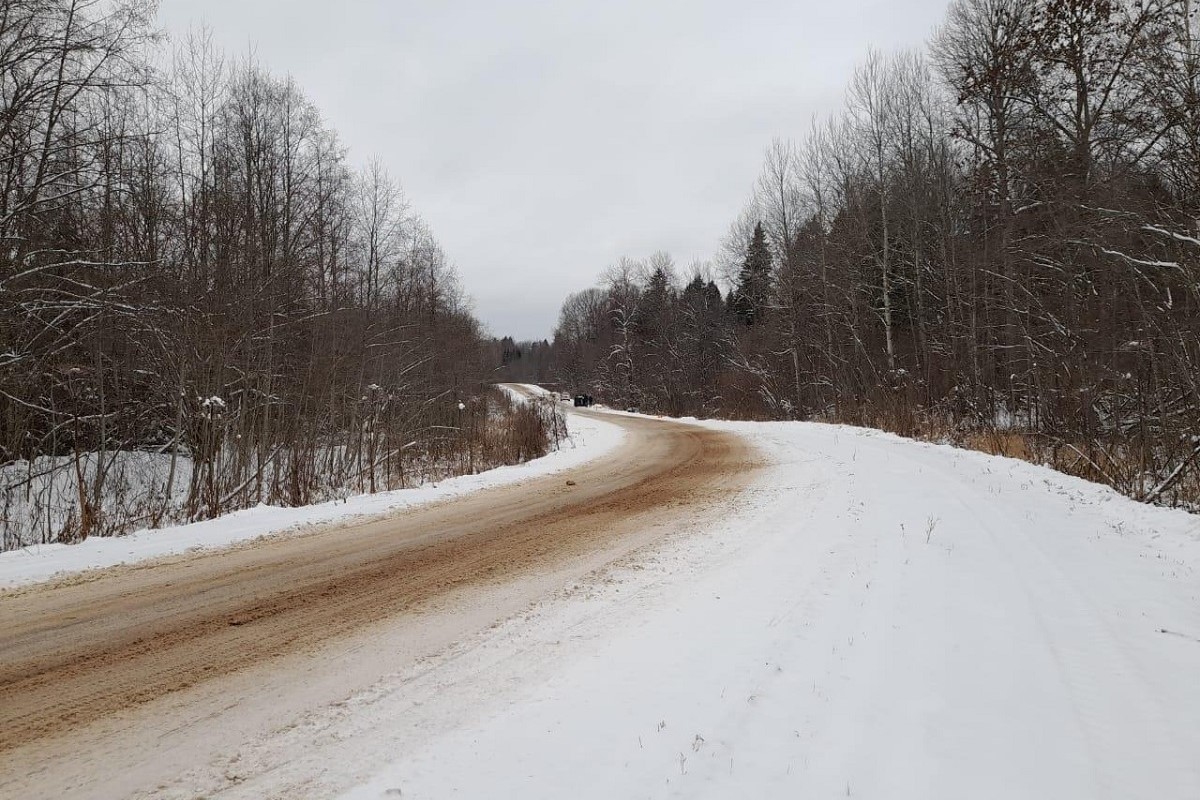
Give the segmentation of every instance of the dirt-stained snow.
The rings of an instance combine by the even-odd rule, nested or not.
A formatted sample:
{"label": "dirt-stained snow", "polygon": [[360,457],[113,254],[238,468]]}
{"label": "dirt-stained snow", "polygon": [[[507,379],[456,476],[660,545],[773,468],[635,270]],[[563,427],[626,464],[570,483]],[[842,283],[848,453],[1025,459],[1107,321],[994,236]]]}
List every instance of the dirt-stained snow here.
{"label": "dirt-stained snow", "polygon": [[[260,798],[627,797],[1120,798],[1196,798],[1200,787],[1200,517],[1136,503],[1112,491],[1026,463],[851,428],[810,423],[694,423],[738,435],[755,447],[763,464],[737,494],[692,492],[685,510],[645,517],[658,530],[635,549],[598,554],[569,568],[461,589],[440,610],[392,619],[370,637],[262,685],[250,677],[196,690],[228,699],[223,738],[151,793],[155,797]],[[571,421],[601,450],[620,438],[602,423],[575,414]],[[556,468],[569,469],[584,452],[561,454]],[[550,470],[554,458],[522,470]]]}
{"label": "dirt-stained snow", "polygon": [[266,536],[294,534],[436,502],[453,499],[470,492],[518,483],[535,477],[569,470],[612,451],[624,439],[620,428],[577,415],[570,420],[570,436],[559,449],[542,458],[530,462],[432,483],[415,488],[352,496],[340,500],[300,507],[261,506],[234,512],[203,522],[140,531],[120,537],[94,537],[73,545],[57,544],[39,545],[0,553],[0,589],[40,582],[62,574],[134,563],[200,549],[215,549]]}

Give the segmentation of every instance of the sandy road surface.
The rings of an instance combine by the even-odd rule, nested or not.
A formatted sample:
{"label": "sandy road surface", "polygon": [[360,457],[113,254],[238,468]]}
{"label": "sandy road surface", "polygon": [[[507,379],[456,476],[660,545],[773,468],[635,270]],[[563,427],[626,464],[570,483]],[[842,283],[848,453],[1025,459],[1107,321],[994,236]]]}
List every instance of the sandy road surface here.
{"label": "sandy road surface", "polygon": [[[279,670],[298,669],[307,681],[337,685],[318,673],[326,650],[382,623],[439,607],[471,585],[497,585],[512,577],[560,572],[567,564],[583,569],[627,553],[680,513],[717,506],[745,483],[754,457],[736,436],[673,423],[615,416],[607,418],[629,430],[626,445],[567,476],[548,477],[361,524],[224,551],[179,557],[140,567],[124,567],[0,595],[0,795],[40,790],[88,797],[153,790],[140,781],[161,781],[186,765],[147,762],[145,726],[176,735],[194,722],[218,720],[258,691],[244,681],[245,674],[273,675],[259,684],[276,694],[269,702],[286,704],[287,686]],[[464,617],[461,632],[493,623],[507,612],[504,604]],[[233,686],[241,676],[239,701],[213,710],[224,681]],[[187,736],[181,737],[173,758],[187,758]],[[507,597],[507,607],[537,598]]]}

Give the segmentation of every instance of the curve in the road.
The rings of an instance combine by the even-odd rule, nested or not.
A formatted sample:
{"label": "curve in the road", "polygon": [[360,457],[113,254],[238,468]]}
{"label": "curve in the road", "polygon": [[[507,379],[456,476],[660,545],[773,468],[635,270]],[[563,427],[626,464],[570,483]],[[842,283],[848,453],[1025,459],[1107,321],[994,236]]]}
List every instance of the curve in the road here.
{"label": "curve in the road", "polygon": [[63,733],[127,708],[276,657],[309,650],[324,641],[437,600],[438,596],[472,582],[500,580],[603,548],[638,528],[641,519],[666,505],[711,501],[713,493],[731,493],[744,484],[753,456],[733,435],[671,422],[615,415],[605,418],[627,429],[626,445],[568,475],[551,476],[372,521],[298,537],[265,540],[252,546],[187,556],[151,566],[115,568],[81,582],[39,586],[0,595],[0,753]]}

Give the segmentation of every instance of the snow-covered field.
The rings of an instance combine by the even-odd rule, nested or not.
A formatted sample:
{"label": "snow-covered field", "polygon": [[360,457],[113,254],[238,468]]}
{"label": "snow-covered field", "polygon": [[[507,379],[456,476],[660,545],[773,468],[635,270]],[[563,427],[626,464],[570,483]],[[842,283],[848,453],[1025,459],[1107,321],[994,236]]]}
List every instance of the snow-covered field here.
{"label": "snow-covered field", "polygon": [[373,771],[347,798],[556,797],[1180,798],[1200,798],[1200,517],[1134,503],[1108,490],[1036,466],[857,429],[806,424],[702,423],[741,433],[758,445],[770,463],[753,487],[709,525],[675,531],[660,545],[564,591],[493,631],[414,671],[395,676],[328,718],[311,720],[319,742],[296,759],[314,761],[334,784]]}
{"label": "snow-covered field", "polygon": [[5,548],[21,543],[55,541],[64,529],[79,522],[79,475],[87,488],[93,485],[98,467],[103,464],[105,475],[104,505],[107,517],[117,520],[148,520],[182,507],[186,500],[193,467],[191,459],[181,455],[173,460],[171,454],[140,451],[115,451],[101,455],[95,452],[79,454],[78,473],[75,460],[69,456],[43,456],[31,461],[16,461],[0,467],[0,539]]}
{"label": "snow-covered field", "polygon": [[202,522],[140,531],[120,537],[93,537],[75,545],[55,544],[39,545],[0,553],[0,589],[48,580],[58,574],[107,567],[174,555],[194,550],[224,547],[269,535],[284,535],[308,532],[317,527],[341,523],[453,498],[482,489],[517,483],[534,477],[564,471],[616,449],[623,439],[621,428],[596,420],[574,415],[569,418],[570,438],[556,451],[535,461],[455,478],[416,488],[354,496],[342,500],[301,507],[260,506],[235,512]]}

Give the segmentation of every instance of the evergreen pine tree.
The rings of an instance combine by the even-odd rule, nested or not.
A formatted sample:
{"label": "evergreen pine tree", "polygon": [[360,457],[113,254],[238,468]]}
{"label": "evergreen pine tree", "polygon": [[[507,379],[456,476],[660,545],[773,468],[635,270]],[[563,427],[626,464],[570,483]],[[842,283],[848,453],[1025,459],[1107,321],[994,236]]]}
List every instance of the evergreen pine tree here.
{"label": "evergreen pine tree", "polygon": [[752,325],[761,320],[769,300],[772,261],[761,222],[755,228],[739,276],[738,284],[733,295],[732,307],[739,320],[747,325]]}

